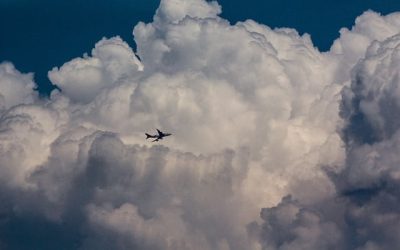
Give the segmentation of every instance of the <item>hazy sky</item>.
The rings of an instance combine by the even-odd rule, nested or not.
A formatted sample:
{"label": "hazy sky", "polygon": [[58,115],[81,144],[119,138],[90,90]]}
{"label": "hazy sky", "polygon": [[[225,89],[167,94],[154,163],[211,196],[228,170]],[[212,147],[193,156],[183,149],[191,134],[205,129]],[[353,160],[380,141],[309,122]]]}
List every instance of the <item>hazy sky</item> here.
{"label": "hazy sky", "polygon": [[[122,1],[108,2],[87,1],[78,8],[78,1],[1,1],[2,21],[1,58],[0,69],[0,249],[21,250],[41,249],[118,250],[132,249],[145,250],[374,250],[400,249],[400,15],[394,2],[380,1],[380,6],[374,6],[374,1],[317,3],[311,2],[258,4],[249,2],[211,2],[200,0],[162,0],[151,5]],[[145,139],[145,133],[155,133],[157,128],[173,135],[155,143]],[[50,83],[59,86],[43,99],[36,87],[49,92]],[[370,7],[382,8],[388,12],[362,11]],[[49,86],[42,85],[48,75]]]}

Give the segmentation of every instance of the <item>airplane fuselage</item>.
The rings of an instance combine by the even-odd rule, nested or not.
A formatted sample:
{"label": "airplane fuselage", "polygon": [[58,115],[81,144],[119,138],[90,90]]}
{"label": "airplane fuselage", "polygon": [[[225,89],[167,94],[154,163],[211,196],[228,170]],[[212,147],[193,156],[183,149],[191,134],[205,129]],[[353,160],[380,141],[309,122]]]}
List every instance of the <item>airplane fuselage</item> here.
{"label": "airplane fuselage", "polygon": [[161,140],[165,137],[172,135],[171,133],[164,133],[157,129],[158,134],[154,135],[153,135],[146,133],[145,132],[146,138],[147,139],[152,138],[156,138],[151,142],[155,142]]}

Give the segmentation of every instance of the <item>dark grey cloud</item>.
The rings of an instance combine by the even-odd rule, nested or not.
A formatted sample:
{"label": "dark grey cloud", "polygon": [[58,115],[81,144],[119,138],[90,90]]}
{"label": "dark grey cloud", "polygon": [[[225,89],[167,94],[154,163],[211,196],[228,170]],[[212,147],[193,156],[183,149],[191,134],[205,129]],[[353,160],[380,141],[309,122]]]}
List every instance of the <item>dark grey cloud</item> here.
{"label": "dark grey cloud", "polygon": [[296,249],[343,249],[344,237],[343,233],[335,222],[330,221],[328,217],[319,210],[314,207],[305,205],[294,199],[290,196],[285,196],[277,206],[269,208],[263,208],[260,214],[261,218],[264,222],[260,227],[257,223],[249,224],[248,229],[250,234],[257,235],[261,238],[262,249],[283,249],[287,250]]}

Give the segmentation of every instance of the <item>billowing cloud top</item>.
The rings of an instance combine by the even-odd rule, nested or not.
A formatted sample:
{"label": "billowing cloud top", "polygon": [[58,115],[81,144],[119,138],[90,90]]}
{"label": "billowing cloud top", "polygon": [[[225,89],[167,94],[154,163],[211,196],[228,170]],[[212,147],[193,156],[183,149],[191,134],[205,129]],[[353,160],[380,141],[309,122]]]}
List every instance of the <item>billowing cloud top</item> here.
{"label": "billowing cloud top", "polygon": [[19,104],[26,104],[33,103],[37,96],[37,94],[33,91],[36,86],[33,80],[33,74],[22,74],[16,69],[12,63],[6,62],[0,63],[0,77],[1,81],[0,88],[0,110],[3,111]]}
{"label": "billowing cloud top", "polygon": [[[218,16],[222,9],[217,3],[200,0],[162,0],[152,23],[138,23],[133,31],[137,49],[136,55],[127,43],[116,37],[100,40],[90,54],[70,61],[49,71],[49,79],[61,89],[53,92],[48,100],[37,98],[31,74],[21,74],[8,62],[0,64],[0,193],[5,205],[0,208],[5,221],[0,224],[0,246],[6,249],[64,249],[361,249],[395,249],[400,246],[398,238],[399,215],[398,170],[399,126],[397,115],[400,106],[398,86],[400,14],[383,16],[370,11],[360,16],[351,30],[343,29],[329,52],[321,53],[313,45],[308,34],[300,35],[293,28],[273,29],[250,20],[233,25]],[[174,134],[157,145],[144,140],[144,133],[158,128]],[[24,243],[18,242],[15,228],[30,235],[30,240]],[[50,232],[54,236],[50,240],[42,236]]]}

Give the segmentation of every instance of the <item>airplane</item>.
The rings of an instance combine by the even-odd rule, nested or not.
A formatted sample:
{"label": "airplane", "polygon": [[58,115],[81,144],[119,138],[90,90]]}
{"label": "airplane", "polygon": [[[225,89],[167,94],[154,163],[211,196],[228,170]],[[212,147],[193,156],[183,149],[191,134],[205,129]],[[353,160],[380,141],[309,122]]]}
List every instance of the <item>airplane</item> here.
{"label": "airplane", "polygon": [[158,136],[157,134],[155,135],[151,135],[147,133],[145,133],[146,137],[146,139],[152,138],[156,138],[151,142],[155,142],[163,139],[164,137],[172,135],[171,133],[164,133],[157,129],[156,129],[158,133]]}

